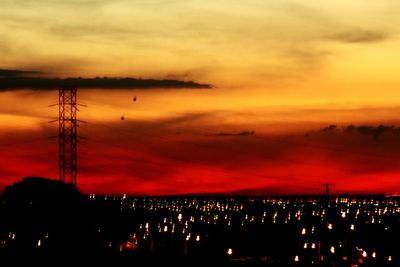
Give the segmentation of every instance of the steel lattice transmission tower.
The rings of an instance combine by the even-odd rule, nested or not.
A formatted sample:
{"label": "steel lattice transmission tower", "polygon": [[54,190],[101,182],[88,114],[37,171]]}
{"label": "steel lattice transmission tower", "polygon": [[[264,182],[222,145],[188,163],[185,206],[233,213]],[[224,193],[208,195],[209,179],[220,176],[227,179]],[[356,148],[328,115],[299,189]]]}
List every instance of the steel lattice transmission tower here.
{"label": "steel lattice transmission tower", "polygon": [[321,184],[319,185],[325,187],[325,191],[326,197],[330,197],[330,193],[329,189],[330,187],[335,185],[336,184],[331,184],[327,183],[325,184]]}
{"label": "steel lattice transmission tower", "polygon": [[58,137],[59,141],[59,180],[66,183],[70,183],[77,186],[77,174],[78,170],[77,155],[77,145],[78,141],[77,130],[77,88],[72,86],[70,87],[60,87],[59,92],[59,133]]}

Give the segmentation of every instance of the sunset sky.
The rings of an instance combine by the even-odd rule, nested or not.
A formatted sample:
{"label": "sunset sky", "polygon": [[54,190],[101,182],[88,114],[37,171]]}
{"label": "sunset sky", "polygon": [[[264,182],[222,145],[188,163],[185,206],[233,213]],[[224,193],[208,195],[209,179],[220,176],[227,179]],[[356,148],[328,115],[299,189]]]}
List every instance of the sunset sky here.
{"label": "sunset sky", "polygon": [[[306,194],[324,193],[321,183],[335,183],[332,193],[400,193],[400,91],[400,16],[400,2],[396,0],[359,0],[337,1],[303,0],[89,0],[0,0],[0,70],[38,71],[42,77],[128,77],[193,81],[212,85],[212,89],[82,89],[78,91],[79,101],[89,106],[80,110],[79,118],[89,123],[78,128],[79,134],[89,139],[79,143],[79,151],[87,153],[79,159],[80,169],[77,185],[86,193],[178,194],[195,193]],[[57,178],[57,157],[58,141],[47,137],[57,135],[57,125],[47,123],[58,116],[58,110],[47,106],[57,102],[58,90],[4,90],[0,95],[0,189],[28,175]]]}

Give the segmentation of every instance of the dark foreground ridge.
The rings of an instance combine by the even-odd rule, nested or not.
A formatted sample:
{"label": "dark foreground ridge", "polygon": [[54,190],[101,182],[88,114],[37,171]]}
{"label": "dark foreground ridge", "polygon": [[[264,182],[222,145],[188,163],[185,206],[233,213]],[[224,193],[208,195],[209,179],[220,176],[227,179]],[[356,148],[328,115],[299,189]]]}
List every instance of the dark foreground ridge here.
{"label": "dark foreground ridge", "polygon": [[0,77],[0,90],[4,91],[16,89],[52,90],[65,86],[72,86],[82,88],[128,89],[165,88],[180,88],[203,89],[211,88],[211,86],[207,84],[201,84],[191,81],[167,80],[146,79],[130,78],[109,78],[105,77],[101,78],[53,78],[31,77]]}
{"label": "dark foreground ridge", "polygon": [[175,266],[297,266],[399,266],[400,260],[400,203],[398,198],[392,198],[368,196],[358,197],[341,196],[332,198],[322,196],[318,197],[198,196],[160,197],[143,197],[83,195],[71,185],[41,178],[27,178],[7,188],[0,200],[0,258],[15,263],[22,259],[35,263],[57,263],[89,261],[91,266],[108,262],[113,266],[167,266],[171,263]]}
{"label": "dark foreground ridge", "polygon": [[4,193],[1,197],[0,216],[2,220],[0,224],[0,258],[9,260],[13,262],[23,259],[32,261],[33,260],[52,256],[64,261],[70,255],[80,255],[85,251],[88,255],[93,253],[96,244],[87,197],[80,193],[74,186],[56,181],[37,177],[27,177],[22,181],[6,188]]}

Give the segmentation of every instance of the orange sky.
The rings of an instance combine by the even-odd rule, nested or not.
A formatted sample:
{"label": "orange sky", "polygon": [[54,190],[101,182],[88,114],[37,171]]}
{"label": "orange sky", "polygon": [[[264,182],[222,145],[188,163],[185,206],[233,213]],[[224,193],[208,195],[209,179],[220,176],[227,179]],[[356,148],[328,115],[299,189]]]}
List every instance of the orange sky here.
{"label": "orange sky", "polygon": [[[92,138],[79,147],[90,155],[82,159],[82,167],[89,169],[80,175],[81,188],[87,192],[128,192],[146,194],[235,191],[244,189],[270,193],[320,193],[319,183],[327,181],[336,183],[338,192],[375,192],[392,193],[400,191],[400,182],[396,182],[399,170],[386,158],[398,158],[396,132],[388,132],[376,139],[365,133],[320,132],[321,128],[331,125],[398,125],[400,78],[396,71],[400,68],[399,7],[398,1],[355,1],[331,2],[312,0],[267,1],[197,0],[182,1],[164,0],[131,1],[119,0],[52,1],[48,0],[3,0],[0,12],[0,69],[38,70],[49,76],[106,76],[181,79],[211,84],[214,89],[200,90],[83,90],[79,92],[79,99],[90,107],[81,111],[81,118],[90,122],[79,130]],[[57,130],[46,122],[57,115],[57,110],[46,108],[57,100],[57,91],[25,91],[0,92],[0,144],[5,147],[0,154],[4,160],[0,163],[0,188],[26,175],[45,175],[55,177],[55,172],[47,169],[58,165],[47,153],[56,150],[57,144],[46,137]],[[235,134],[255,130],[255,136],[216,136],[220,133]],[[138,96],[138,102],[132,102],[132,96]],[[34,156],[40,146],[41,156]],[[340,154],[344,146],[349,153]],[[121,114],[127,118],[120,122]]]}

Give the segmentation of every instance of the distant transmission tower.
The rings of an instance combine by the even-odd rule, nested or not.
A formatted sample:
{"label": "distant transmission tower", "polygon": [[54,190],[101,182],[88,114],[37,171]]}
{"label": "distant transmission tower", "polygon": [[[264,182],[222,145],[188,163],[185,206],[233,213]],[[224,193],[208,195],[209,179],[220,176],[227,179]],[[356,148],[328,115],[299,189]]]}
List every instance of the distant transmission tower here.
{"label": "distant transmission tower", "polygon": [[77,186],[77,174],[78,170],[77,155],[77,144],[78,140],[77,133],[77,89],[74,87],[61,87],[59,90],[59,133],[58,137],[59,141],[59,180],[66,183],[70,183]]}
{"label": "distant transmission tower", "polygon": [[336,184],[331,184],[327,183],[325,184],[321,184],[319,185],[325,187],[325,193],[326,197],[330,197],[330,193],[329,189],[330,187],[335,185]]}

